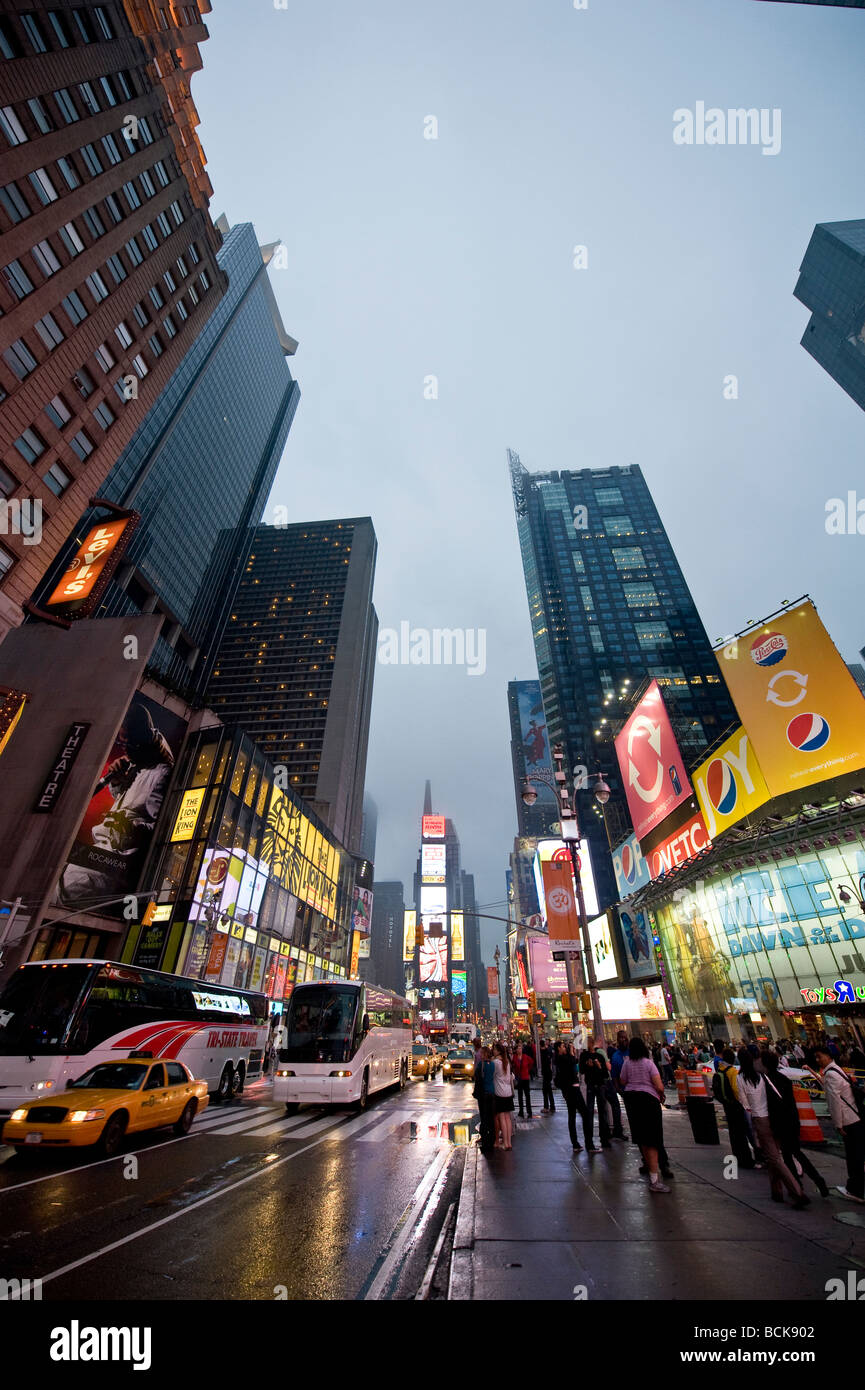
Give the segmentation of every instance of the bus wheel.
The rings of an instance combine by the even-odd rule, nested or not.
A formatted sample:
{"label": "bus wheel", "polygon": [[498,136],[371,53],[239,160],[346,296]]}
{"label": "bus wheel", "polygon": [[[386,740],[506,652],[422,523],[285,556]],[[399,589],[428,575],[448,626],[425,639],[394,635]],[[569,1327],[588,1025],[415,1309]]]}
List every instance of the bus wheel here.
{"label": "bus wheel", "polygon": [[245,1068],[241,1062],[234,1074],[233,1081],[232,1094],[236,1096],[243,1092],[245,1081]]}
{"label": "bus wheel", "polygon": [[97,1145],[99,1152],[106,1157],[113,1157],[121,1147],[126,1130],[128,1118],[125,1112],[118,1112],[110,1118],[103,1131]]}
{"label": "bus wheel", "polygon": [[187,1103],[179,1119],[173,1126],[173,1131],[176,1135],[180,1136],[188,1134],[192,1126],[197,1110],[197,1101],[193,1099]]}
{"label": "bus wheel", "polygon": [[366,1110],[368,1103],[369,1077],[368,1071],[364,1071],[362,1081],[360,1095],[356,1103],[358,1111],[362,1112]]}
{"label": "bus wheel", "polygon": [[405,1060],[403,1060],[400,1065],[399,1084],[399,1090],[404,1090],[407,1084],[407,1064]]}
{"label": "bus wheel", "polygon": [[286,1115],[292,1115],[298,1112],[300,1106],[300,1102],[285,1102],[285,1109]]}
{"label": "bus wheel", "polygon": [[231,1064],[227,1064],[222,1073],[215,1097],[219,1101],[223,1101],[227,1099],[231,1096],[233,1087],[233,1069]]}

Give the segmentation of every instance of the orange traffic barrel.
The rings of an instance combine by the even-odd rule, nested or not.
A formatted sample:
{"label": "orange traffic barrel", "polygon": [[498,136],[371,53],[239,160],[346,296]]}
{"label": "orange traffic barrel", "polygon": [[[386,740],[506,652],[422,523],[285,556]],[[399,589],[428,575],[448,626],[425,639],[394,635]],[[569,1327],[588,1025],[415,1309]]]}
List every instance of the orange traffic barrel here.
{"label": "orange traffic barrel", "polygon": [[688,1093],[687,1082],[687,1074],[684,1069],[680,1069],[675,1072],[675,1076],[678,1102],[678,1106],[683,1109],[686,1108],[686,1102]]}
{"label": "orange traffic barrel", "polygon": [[687,1094],[689,1098],[707,1099],[706,1076],[700,1071],[688,1071],[686,1074]]}
{"label": "orange traffic barrel", "polygon": [[825,1144],[826,1140],[819,1122],[809,1093],[805,1088],[794,1086],[794,1093],[800,1124],[800,1139],[802,1143],[817,1144]]}

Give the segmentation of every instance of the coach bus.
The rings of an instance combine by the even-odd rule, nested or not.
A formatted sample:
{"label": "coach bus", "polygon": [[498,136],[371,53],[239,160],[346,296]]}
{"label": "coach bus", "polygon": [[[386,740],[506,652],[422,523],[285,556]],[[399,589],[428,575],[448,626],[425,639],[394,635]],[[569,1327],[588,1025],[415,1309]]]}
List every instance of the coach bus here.
{"label": "coach bus", "polygon": [[410,1003],[394,993],[359,981],[305,983],[296,986],[287,1004],[274,1080],[274,1101],[284,1101],[287,1113],[294,1113],[302,1103],[325,1105],[352,1104],[363,1111],[372,1093],[393,1086],[405,1087],[410,1075],[414,1017]]}
{"label": "coach bus", "polygon": [[220,1100],[239,1093],[247,1082],[260,1078],[269,1034],[269,1005],[265,995],[105,960],[75,959],[27,963],[18,968],[0,992],[0,1123],[18,1106],[64,1091],[66,1084],[98,1063],[134,1054],[180,1061]]}

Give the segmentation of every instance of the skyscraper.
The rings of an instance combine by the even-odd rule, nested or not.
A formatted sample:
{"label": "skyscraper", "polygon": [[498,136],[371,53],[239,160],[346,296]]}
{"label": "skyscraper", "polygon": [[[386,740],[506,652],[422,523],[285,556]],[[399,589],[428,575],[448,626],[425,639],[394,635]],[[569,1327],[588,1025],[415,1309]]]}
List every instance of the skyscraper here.
{"label": "skyscraper", "polygon": [[306,799],[352,853],[359,851],[378,621],[372,602],[377,541],[370,518],[349,518],[328,521],[259,527],[237,592],[207,692],[207,702],[224,722],[247,730],[271,761],[286,768],[290,787]]}
{"label": "skyscraper", "polygon": [[813,231],[793,294],[813,312],[800,343],[805,349],[861,408],[865,410],[865,219],[818,224]]}
{"label": "skyscraper", "polygon": [[685,759],[693,759],[736,718],[708,639],[641,470],[637,465],[529,474],[516,454],[509,450],[509,467],[549,744],[563,743],[568,769],[585,768],[590,784],[576,794],[581,833],[588,838],[602,907],[616,898],[605,825],[592,795],[593,773],[602,772],[615,793],[607,808],[607,824],[614,843],[629,830],[617,811],[620,786],[610,731],[627,710],[625,703],[646,678],[656,678],[662,687]]}
{"label": "skyscraper", "polygon": [[[0,121],[3,170],[0,206],[0,637],[22,620],[22,610],[79,518],[211,314],[228,283],[215,258],[221,240],[207,213],[211,190],[195,128],[199,120],[189,93],[189,74],[202,65],[197,46],[209,36],[195,4],[174,8],[162,26],[153,3],[3,6],[0,23],[4,93]],[[38,509],[38,533],[34,543],[33,508]]]}
{"label": "skyscraper", "polygon": [[[219,255],[220,274],[228,280],[229,289],[99,490],[106,499],[143,515],[121,567],[92,616],[105,617],[155,611],[163,616],[162,630],[151,660],[151,672],[167,685],[198,702],[207,681],[237,583],[244,568],[301,395],[285,360],[297,347],[284,328],[267,272],[274,246],[260,247],[251,224],[230,225],[220,218],[225,240]],[[38,592],[47,595],[62,569],[70,544]],[[98,513],[87,511],[75,534],[84,535]]]}
{"label": "skyscraper", "polygon": [[402,994],[405,988],[403,964],[404,885],[397,881],[374,881],[374,889],[369,959],[361,964],[361,976],[370,982]]}

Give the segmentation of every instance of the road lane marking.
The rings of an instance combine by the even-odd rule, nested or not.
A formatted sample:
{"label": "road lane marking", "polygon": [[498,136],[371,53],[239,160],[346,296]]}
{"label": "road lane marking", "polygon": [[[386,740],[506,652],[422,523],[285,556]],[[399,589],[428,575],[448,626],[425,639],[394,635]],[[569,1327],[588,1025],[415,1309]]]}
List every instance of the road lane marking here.
{"label": "road lane marking", "polygon": [[378,1117],[382,1122],[369,1133],[362,1136],[359,1142],[379,1142],[405,1123],[415,1118],[415,1111],[411,1109],[399,1109],[391,1112],[388,1117],[380,1116]]}
{"label": "road lane marking", "polygon": [[292,1139],[306,1137],[338,1124],[344,1117],[342,1112],[321,1116],[313,1120],[309,1114],[287,1118],[269,1126],[255,1131],[253,1137],[266,1137],[279,1134],[287,1130],[296,1128],[297,1132],[291,1135]]}
{"label": "road lane marking", "polygon": [[[290,1127],[308,1120],[310,1116],[294,1117],[285,1118],[284,1111],[277,1110],[252,1118],[226,1125],[220,1128],[212,1129],[206,1132],[211,1134],[226,1135],[243,1134],[263,1132],[276,1132],[280,1128]],[[274,1124],[278,1114],[283,1116],[278,1125]]]}
{"label": "road lane marking", "polygon": [[364,1301],[377,1300],[386,1296],[386,1292],[399,1273],[405,1258],[409,1242],[422,1222],[426,1205],[436,1192],[439,1179],[445,1172],[455,1150],[445,1147],[439,1152],[407,1205],[383,1254],[382,1262],[374,1279],[364,1295]]}
{"label": "road lane marking", "polygon": [[234,1124],[239,1124],[265,1122],[269,1118],[281,1113],[282,1107],[267,1106],[251,1109],[247,1108],[242,1114],[237,1112],[225,1114],[206,1115],[194,1123],[193,1128],[197,1133],[220,1126],[228,1126]]}

